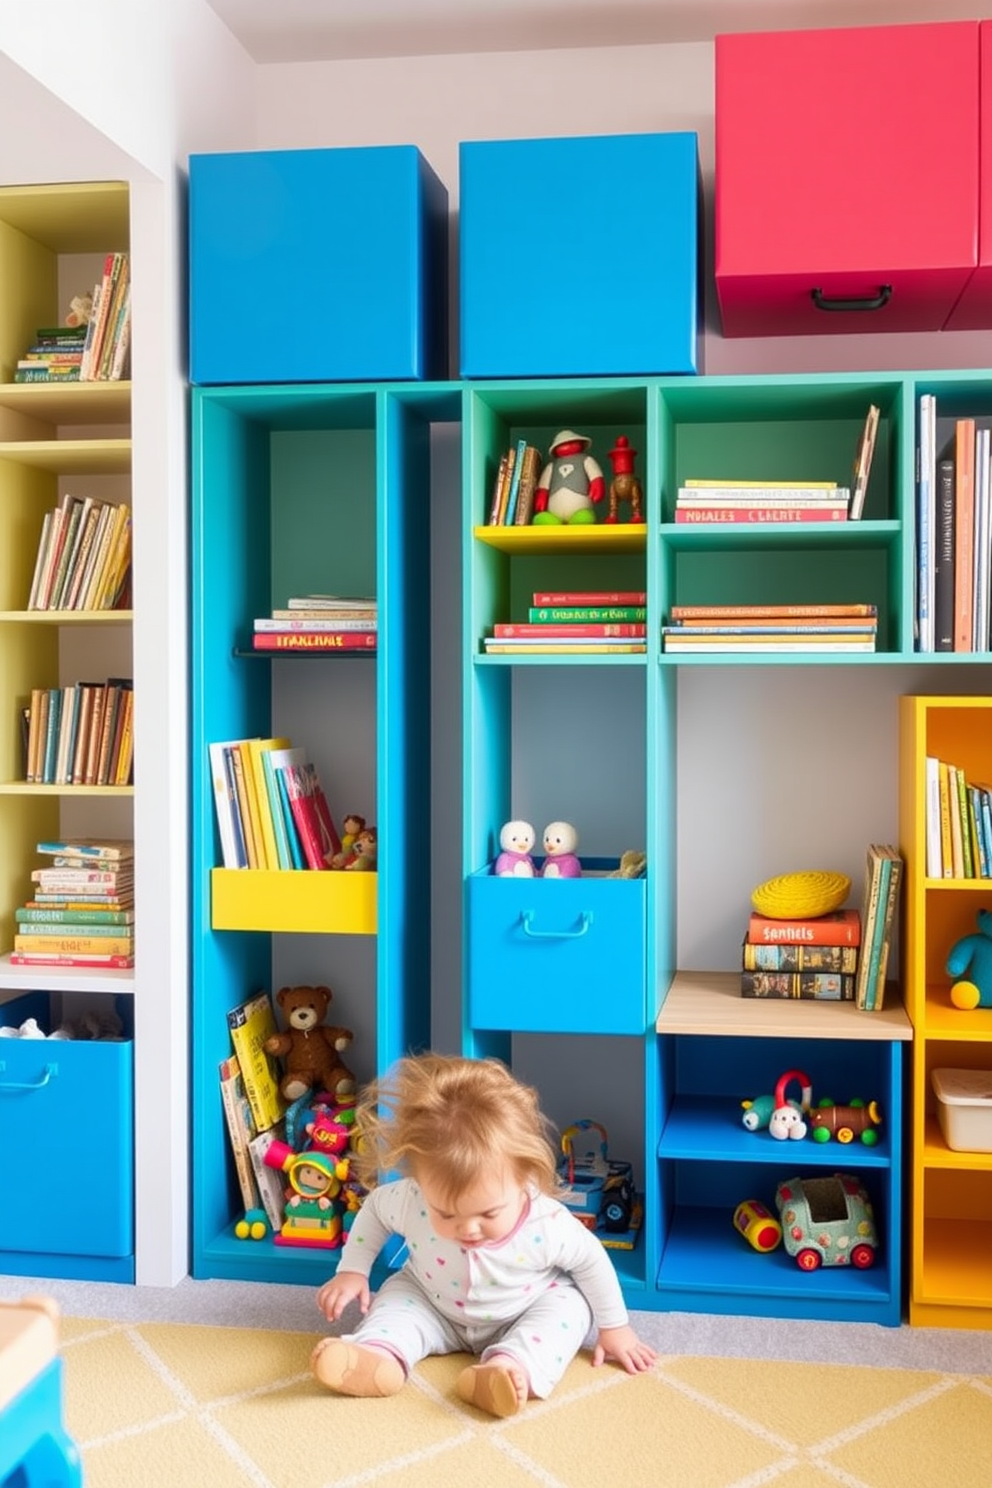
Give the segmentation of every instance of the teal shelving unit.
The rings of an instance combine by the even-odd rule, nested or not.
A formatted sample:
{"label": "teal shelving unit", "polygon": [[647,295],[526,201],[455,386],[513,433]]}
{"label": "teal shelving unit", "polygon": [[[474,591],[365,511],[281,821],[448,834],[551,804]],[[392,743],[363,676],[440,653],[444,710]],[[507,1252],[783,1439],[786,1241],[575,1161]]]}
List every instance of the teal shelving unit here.
{"label": "teal shelving unit", "polygon": [[[430,893],[423,834],[423,802],[428,791],[430,606],[428,522],[431,424],[457,416],[458,396],[449,389],[402,385],[193,389],[192,656],[191,756],[193,763],[192,969],[193,979],[193,1275],[228,1279],[313,1282],[333,1270],[335,1252],[236,1240],[232,1231],[239,1211],[219,1094],[218,1064],[230,1051],[225,1013],[253,991],[285,981],[325,981],[335,990],[334,1019],[357,1032],[348,1059],[360,1080],[368,1080],[406,1050],[429,1044]],[[380,839],[373,930],[364,916],[350,922],[348,874],[266,875],[260,890],[258,870],[220,870],[207,743],[278,732],[307,746],[338,814],[356,808],[377,825]],[[369,657],[258,658],[236,654],[250,638],[252,620],[297,593],[315,592],[374,593],[380,601],[378,650]],[[299,896],[285,893],[287,876],[307,880]]]}
{"label": "teal shelving unit", "polygon": [[[580,1115],[599,1119],[610,1132],[612,1156],[632,1157],[644,1198],[644,1222],[635,1248],[612,1253],[631,1307],[898,1323],[902,1306],[902,1044],[912,1031],[900,1007],[874,1018],[843,1007],[752,1004],[741,999],[734,972],[694,978],[676,970],[676,733],[678,668],[728,663],[727,656],[665,656],[659,630],[673,604],[870,600],[879,607],[878,651],[872,656],[801,658],[803,665],[883,665],[913,659],[915,378],[872,374],[474,384],[465,390],[463,416],[465,986],[462,1045],[471,1054],[497,1054],[537,1081],[551,1118],[560,1126]],[[566,426],[590,436],[601,463],[621,432],[636,449],[647,509],[644,527],[495,531],[485,526],[498,456],[521,437],[545,450]],[[773,1201],[775,1182],[784,1177],[848,1169],[863,1177],[880,1217],[881,1250],[872,1269],[827,1268],[810,1277],[781,1251],[770,1256],[752,1251],[732,1227],[733,1208],[747,1196]],[[675,492],[688,477],[847,480],[868,404],[881,408],[881,424],[864,521],[797,528],[689,530],[674,521]],[[497,620],[525,620],[532,590],[646,590],[647,654],[610,657],[484,655],[483,638]],[[886,1112],[885,1138],[878,1147],[786,1143],[743,1131],[740,1104],[795,1063],[814,1067],[815,1097],[879,1099]],[[517,816],[541,828],[559,816],[574,822],[589,875],[567,884],[492,875],[501,824]],[[629,847],[647,850],[646,879],[622,882],[599,875]],[[747,657],[733,665],[795,664],[796,657]]]}

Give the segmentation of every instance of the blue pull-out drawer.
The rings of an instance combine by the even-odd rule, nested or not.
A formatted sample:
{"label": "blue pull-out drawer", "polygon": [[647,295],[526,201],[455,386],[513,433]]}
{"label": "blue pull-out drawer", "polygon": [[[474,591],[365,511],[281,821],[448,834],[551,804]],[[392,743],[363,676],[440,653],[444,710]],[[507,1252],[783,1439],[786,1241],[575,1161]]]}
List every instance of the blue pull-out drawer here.
{"label": "blue pull-out drawer", "polygon": [[[133,1252],[133,1042],[3,1038],[0,1042],[0,1273],[4,1270],[3,1251],[50,1255],[121,1257]],[[0,1023],[15,1027],[31,1015],[48,1031],[47,996],[34,994],[0,1006]]]}
{"label": "blue pull-out drawer", "polygon": [[594,876],[559,880],[503,878],[486,869],[467,879],[468,989],[469,1018],[474,1028],[536,1032],[642,1034],[653,1013],[647,1006],[645,939],[646,881]]}

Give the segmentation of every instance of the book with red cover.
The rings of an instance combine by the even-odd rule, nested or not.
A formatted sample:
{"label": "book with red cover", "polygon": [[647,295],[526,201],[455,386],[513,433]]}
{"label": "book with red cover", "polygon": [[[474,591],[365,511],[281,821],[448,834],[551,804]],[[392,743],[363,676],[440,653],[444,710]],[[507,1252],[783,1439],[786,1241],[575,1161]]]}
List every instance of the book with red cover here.
{"label": "book with red cover", "polygon": [[848,521],[847,503],[836,506],[815,506],[751,507],[747,506],[735,507],[702,506],[678,507],[675,512],[676,524],[719,525],[723,524],[782,525],[813,522],[828,523]]}
{"label": "book with red cover", "polygon": [[378,636],[376,631],[347,631],[325,632],[295,631],[290,633],[282,632],[261,632],[253,634],[253,649],[277,651],[317,651],[372,650],[376,648]]}
{"label": "book with red cover", "polygon": [[872,603],[854,603],[850,604],[738,605],[673,605],[670,610],[671,623],[707,621],[758,619],[762,621],[804,619],[855,617],[877,617],[877,606]]}
{"label": "book with red cover", "polygon": [[861,917],[858,910],[852,907],[838,910],[815,918],[783,919],[771,918],[752,912],[748,920],[747,941],[753,944],[763,945],[779,943],[815,945],[840,945],[859,946],[861,942]]}
{"label": "book with red cover", "polygon": [[493,627],[493,636],[507,638],[538,638],[542,639],[578,637],[622,638],[646,636],[646,625],[642,623],[597,623],[496,622]]}
{"label": "book with red cover", "polygon": [[532,602],[533,606],[580,605],[645,605],[647,601],[646,591],[537,591],[533,593]]}
{"label": "book with red cover", "polygon": [[9,962],[11,966],[37,966],[116,969],[134,968],[134,955],[119,955],[45,954],[14,951],[10,953]]}
{"label": "book with red cover", "polygon": [[285,767],[283,772],[294,820],[309,869],[328,870],[333,856],[341,851],[341,842],[314,766],[308,764]]}

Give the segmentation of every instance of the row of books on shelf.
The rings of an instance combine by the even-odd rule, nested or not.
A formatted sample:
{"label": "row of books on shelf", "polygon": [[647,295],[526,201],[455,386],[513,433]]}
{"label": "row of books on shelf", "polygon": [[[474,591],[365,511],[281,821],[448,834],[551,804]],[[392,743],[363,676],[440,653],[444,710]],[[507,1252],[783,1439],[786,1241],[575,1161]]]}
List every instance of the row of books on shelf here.
{"label": "row of books on shelf", "polygon": [[845,907],[820,916],[777,919],[751,912],[742,949],[741,995],[750,998],[851,1002],[864,1012],[882,1011],[891,947],[898,936],[898,910],[904,862],[893,846],[872,844],[867,851],[862,908]]}
{"label": "row of books on shelf", "polygon": [[951,419],[939,418],[935,395],[922,395],[919,404],[916,625],[918,650],[926,653],[988,651],[992,641],[992,419],[968,416]]}
{"label": "row of books on shelf", "polygon": [[317,772],[304,746],[293,746],[286,737],[258,738],[213,742],[209,746],[210,766],[223,867],[236,869],[325,870],[337,865],[334,861],[342,852],[342,843]]}
{"label": "row of books on shelf", "polygon": [[255,618],[253,623],[252,649],[270,651],[373,651],[377,648],[378,630],[378,608],[375,596],[348,596],[313,594],[289,598],[286,607],[273,609],[268,616]]}
{"label": "row of books on shelf", "polygon": [[24,777],[27,783],[50,785],[130,785],[133,780],[133,680],[117,677],[101,683],[84,681],[57,687],[32,689],[30,704],[21,712]]}
{"label": "row of books on shelf", "polygon": [[928,755],[925,760],[926,806],[926,870],[928,878],[992,879],[992,789],[989,785],[968,780],[963,769],[949,762]]}
{"label": "row of books on shelf", "polygon": [[126,969],[134,966],[134,896],[133,841],[129,839],[69,839],[39,842],[35,849],[47,864],[30,872],[31,895],[15,912],[15,932],[10,961],[12,965]]}
{"label": "row of books on shelf", "polygon": [[66,494],[44,517],[27,606],[29,610],[55,610],[102,611],[126,608],[130,599],[131,559],[131,513],[129,505]]}
{"label": "row of books on shelf", "polygon": [[14,382],[60,382],[119,381],[130,376],[131,316],[130,262],[128,253],[115,251],[105,256],[102,274],[91,294],[72,302],[85,307],[86,319],[71,325],[37,328],[32,344],[17,362]]}
{"label": "row of books on shelf", "polygon": [[675,523],[705,525],[784,525],[813,522],[846,522],[849,517],[852,491],[833,482],[801,481],[720,481],[699,479],[689,480],[677,492],[674,514]]}
{"label": "row of books on shelf", "polygon": [[489,515],[489,526],[526,526],[531,523],[534,513],[534,500],[541,472],[542,458],[540,451],[523,438],[512,444],[501,456],[493,486]]}
{"label": "row of books on shelf", "polygon": [[873,603],[827,604],[798,605],[748,605],[672,606],[668,622],[662,625],[662,648],[668,653],[701,654],[725,652],[731,654],[756,654],[797,652],[854,654],[875,652],[877,637],[877,608]]}
{"label": "row of books on shelf", "polygon": [[485,654],[619,654],[644,653],[646,649],[646,591],[570,591],[554,594],[548,591],[534,591],[527,622],[495,622],[491,635],[484,638]]}

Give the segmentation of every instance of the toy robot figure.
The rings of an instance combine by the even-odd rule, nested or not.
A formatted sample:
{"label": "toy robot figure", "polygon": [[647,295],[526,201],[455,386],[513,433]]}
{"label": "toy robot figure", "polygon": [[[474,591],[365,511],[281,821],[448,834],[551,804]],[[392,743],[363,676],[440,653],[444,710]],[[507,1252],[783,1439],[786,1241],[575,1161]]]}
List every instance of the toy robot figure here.
{"label": "toy robot figure", "polygon": [[619,435],[608,456],[613,470],[613,478],[609,486],[608,513],[605,519],[606,524],[615,524],[619,521],[618,510],[620,501],[629,501],[631,506],[630,523],[643,523],[644,519],[642,507],[643,496],[641,483],[634,470],[634,462],[637,451],[630,448],[626,435]]}
{"label": "toy robot figure", "polygon": [[594,458],[582,452],[592,444],[589,438],[567,429],[558,434],[552,444],[549,459],[542,472],[535,495],[533,525],[571,524],[576,525],[595,523],[594,504],[602,501],[605,490],[603,472]]}

